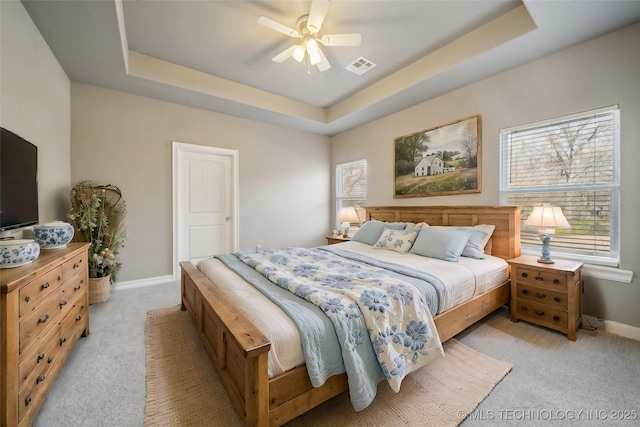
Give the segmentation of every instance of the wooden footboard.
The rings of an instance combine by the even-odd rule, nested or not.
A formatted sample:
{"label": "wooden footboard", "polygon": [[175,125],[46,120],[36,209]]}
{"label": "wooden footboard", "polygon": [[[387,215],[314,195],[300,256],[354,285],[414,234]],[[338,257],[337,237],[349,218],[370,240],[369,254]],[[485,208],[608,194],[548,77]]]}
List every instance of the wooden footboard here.
{"label": "wooden footboard", "polygon": [[[247,426],[279,426],[346,390],[348,386],[345,374],[332,377],[321,387],[313,388],[304,365],[271,379],[268,378],[268,353],[271,344],[261,331],[230,301],[221,293],[213,283],[189,262],[181,262],[181,291],[182,309],[190,312],[203,343],[224,383],[235,408]],[[519,234],[519,208],[513,207],[401,207],[393,214],[394,208],[368,208],[368,218],[373,219],[409,221],[428,218],[439,225],[474,225],[480,223],[496,224],[493,241],[498,256],[508,259],[520,255]],[[433,318],[440,337],[443,342],[449,339],[509,301],[511,284],[507,281],[500,286]]]}

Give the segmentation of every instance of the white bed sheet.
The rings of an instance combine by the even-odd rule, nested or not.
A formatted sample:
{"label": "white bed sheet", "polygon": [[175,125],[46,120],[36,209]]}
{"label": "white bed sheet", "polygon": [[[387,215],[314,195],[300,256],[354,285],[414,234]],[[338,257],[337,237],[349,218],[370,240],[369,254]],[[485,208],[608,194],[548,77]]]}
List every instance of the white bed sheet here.
{"label": "white bed sheet", "polygon": [[[271,342],[268,360],[268,369],[269,379],[305,363],[300,337],[297,328],[291,319],[275,304],[270,301],[261,293],[216,258],[201,260],[196,267],[211,280],[264,334]],[[461,257],[459,262],[455,263],[409,254],[402,254],[389,250],[375,249],[371,246],[358,242],[343,242],[338,248],[363,254],[379,260],[397,263],[411,268],[424,270],[436,275],[443,281],[446,291],[445,311],[507,281],[508,271],[506,262],[500,258],[488,256],[483,260]]]}

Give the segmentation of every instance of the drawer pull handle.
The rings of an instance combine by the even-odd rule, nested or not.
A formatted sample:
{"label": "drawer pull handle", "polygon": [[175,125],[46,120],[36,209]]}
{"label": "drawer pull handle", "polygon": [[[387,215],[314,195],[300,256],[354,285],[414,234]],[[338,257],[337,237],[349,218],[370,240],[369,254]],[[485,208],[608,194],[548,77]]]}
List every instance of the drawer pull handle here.
{"label": "drawer pull handle", "polygon": [[57,281],[61,281],[61,276],[57,276]]}
{"label": "drawer pull handle", "polygon": [[42,284],[42,289],[46,289],[49,288],[50,285],[49,282],[44,282],[46,283]]}
{"label": "drawer pull handle", "polygon": [[553,320],[555,321],[559,321],[560,320],[559,316],[555,315],[557,316],[553,316]]}
{"label": "drawer pull handle", "polygon": [[44,323],[49,319],[49,315],[47,314],[45,314],[45,316],[39,319],[38,318],[38,323]]}
{"label": "drawer pull handle", "polygon": [[60,346],[61,346],[66,342],[66,338],[65,337],[61,337],[63,338],[60,338]]}
{"label": "drawer pull handle", "polygon": [[521,311],[526,312],[528,309],[526,306],[521,306]]}
{"label": "drawer pull handle", "polygon": [[67,302],[66,300],[65,300],[61,300],[59,304],[61,308],[68,303]]}
{"label": "drawer pull handle", "polygon": [[525,278],[529,276],[528,275],[526,272],[524,272],[520,275]]}
{"label": "drawer pull handle", "polygon": [[560,298],[558,297],[554,297],[554,301],[556,302],[560,302]]}
{"label": "drawer pull handle", "polygon": [[25,296],[25,302],[27,302],[27,304],[30,300],[31,299],[30,296],[26,295],[28,296]]}
{"label": "drawer pull handle", "polygon": [[81,289],[81,285],[80,284],[78,285],[73,288],[75,292],[76,291],[77,291]]}
{"label": "drawer pull handle", "polygon": [[31,403],[32,399],[31,397],[27,397],[25,400],[25,406],[27,406]]}
{"label": "drawer pull handle", "polygon": [[558,279],[554,279],[553,282],[553,284],[560,284],[560,280]]}
{"label": "drawer pull handle", "polygon": [[540,299],[543,299],[547,296],[544,294],[540,293],[536,293],[535,296]]}
{"label": "drawer pull handle", "polygon": [[37,361],[37,363],[41,363],[39,362],[44,359],[45,355],[43,352],[42,354],[38,354]]}
{"label": "drawer pull handle", "polygon": [[523,295],[527,295],[528,294],[528,290],[524,289],[523,288],[522,293]]}
{"label": "drawer pull handle", "polygon": [[49,365],[52,361],[52,357],[48,357],[47,359],[47,363],[49,363]]}
{"label": "drawer pull handle", "polygon": [[540,276],[536,276],[535,279],[537,281],[543,281],[544,279]]}
{"label": "drawer pull handle", "polygon": [[81,317],[83,316],[79,315],[76,317],[76,321],[79,321],[83,318]]}
{"label": "drawer pull handle", "polygon": [[36,380],[36,384],[40,384],[39,383],[44,381],[46,377],[45,375],[41,375],[39,376],[38,376]]}
{"label": "drawer pull handle", "polygon": [[535,314],[539,316],[544,316],[545,314],[545,312],[543,311],[534,310]]}

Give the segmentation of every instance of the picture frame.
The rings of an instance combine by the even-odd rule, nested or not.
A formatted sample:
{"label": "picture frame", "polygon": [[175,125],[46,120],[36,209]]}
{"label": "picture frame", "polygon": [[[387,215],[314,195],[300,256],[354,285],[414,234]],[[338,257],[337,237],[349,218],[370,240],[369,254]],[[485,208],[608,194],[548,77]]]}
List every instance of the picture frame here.
{"label": "picture frame", "polygon": [[480,115],[474,115],[435,127],[395,138],[394,143],[394,198],[427,197],[481,192],[481,140],[482,132]]}

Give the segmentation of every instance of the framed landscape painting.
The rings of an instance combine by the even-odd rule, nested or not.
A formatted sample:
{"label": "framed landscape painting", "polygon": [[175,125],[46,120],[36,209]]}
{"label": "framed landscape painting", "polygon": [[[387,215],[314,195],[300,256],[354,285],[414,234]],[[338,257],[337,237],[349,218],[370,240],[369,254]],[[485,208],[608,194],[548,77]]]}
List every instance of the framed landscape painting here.
{"label": "framed landscape painting", "polygon": [[481,192],[481,119],[479,114],[436,127],[396,138],[395,143],[395,160],[394,198],[423,197]]}

